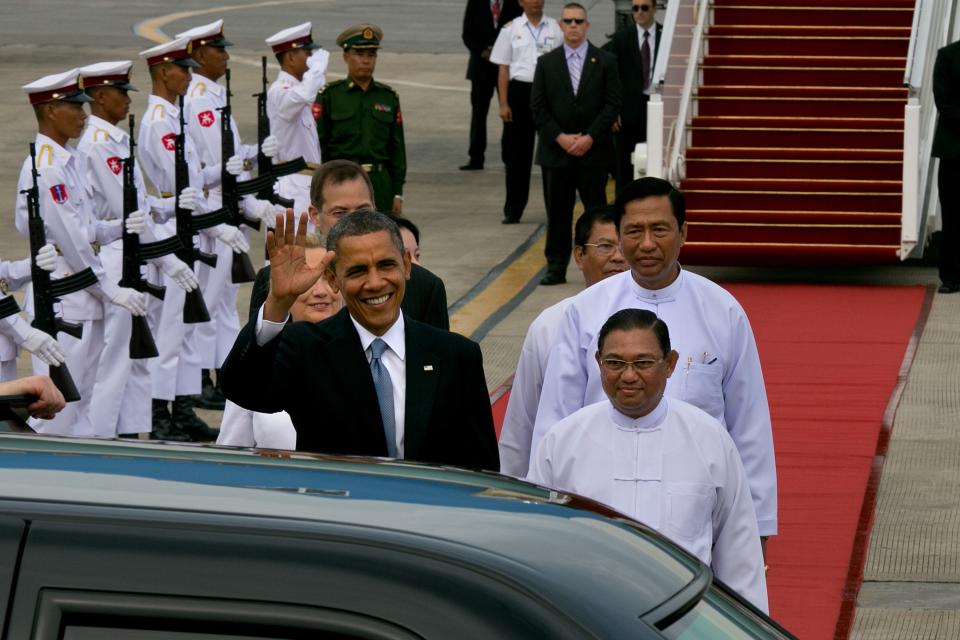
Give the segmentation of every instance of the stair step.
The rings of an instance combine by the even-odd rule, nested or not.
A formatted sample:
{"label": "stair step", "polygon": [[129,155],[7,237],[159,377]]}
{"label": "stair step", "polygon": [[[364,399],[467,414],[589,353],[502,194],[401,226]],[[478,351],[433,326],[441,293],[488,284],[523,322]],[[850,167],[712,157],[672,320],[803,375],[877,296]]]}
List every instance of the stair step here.
{"label": "stair step", "polygon": [[776,84],[795,84],[833,86],[847,84],[852,80],[859,86],[895,86],[903,84],[904,65],[887,67],[840,66],[830,67],[803,67],[764,65],[708,65],[700,64],[703,84],[765,85]]}
{"label": "stair step", "polygon": [[903,117],[905,101],[898,99],[874,98],[812,98],[790,97],[782,98],[770,97],[711,96],[695,95],[697,114],[703,116],[755,116],[766,115],[784,117],[835,117],[857,112],[866,117],[875,117],[888,118]]}
{"label": "stair step", "polygon": [[686,174],[688,179],[701,178],[720,178],[737,179],[746,178],[824,180],[828,179],[847,180],[900,180],[902,176],[902,162],[898,160],[853,161],[847,160],[805,160],[726,158],[692,158],[688,155],[686,159]]}
{"label": "stair step", "polygon": [[852,149],[796,147],[792,148],[768,147],[764,148],[750,147],[703,147],[687,148],[686,158],[731,158],[814,161],[822,160],[833,161],[853,161],[857,162],[872,161],[902,161],[902,149],[893,150],[885,149]]}
{"label": "stair step", "polygon": [[756,210],[861,211],[865,210],[900,214],[902,199],[901,193],[869,192],[865,191],[853,192],[826,192],[791,190],[775,191],[706,189],[683,188],[687,206],[692,209],[707,209]]}
{"label": "stair step", "polygon": [[686,209],[686,220],[691,223],[756,223],[760,221],[770,223],[807,225],[894,225],[900,227],[900,217],[899,213],[828,211],[816,212],[804,211],[748,210]]}
{"label": "stair step", "polygon": [[903,130],[838,128],[834,129],[814,128],[730,127],[690,127],[690,147],[702,146],[723,147],[727,146],[754,147],[786,147],[805,148],[810,146],[849,149],[867,148],[876,149],[902,149],[903,139]]}
{"label": "stair step", "polygon": [[[802,6],[817,9],[828,9],[840,7],[863,8],[904,8],[912,11],[915,6],[915,0],[806,0]],[[712,5],[718,7],[747,6],[751,7],[764,6],[764,7],[777,5],[776,0],[713,0]]]}
{"label": "stair step", "polygon": [[729,36],[740,36],[789,38],[810,37],[819,39],[850,38],[884,39],[897,38],[904,38],[909,41],[911,25],[896,27],[852,26],[835,25],[824,22],[820,24],[808,26],[795,26],[774,24],[766,25],[714,25],[710,27],[708,37]]}
{"label": "stair step", "polygon": [[838,35],[832,36],[792,35],[783,34],[771,35],[751,33],[725,35],[719,27],[711,27],[706,36],[706,52],[710,54],[727,55],[741,54],[746,55],[780,54],[797,55],[867,55],[906,56],[910,35],[892,37],[856,36]]}
{"label": "stair step", "polygon": [[793,97],[805,99],[833,98],[838,99],[846,98],[853,99],[895,99],[906,103],[907,95],[907,89],[903,87],[855,87],[775,85],[771,86],[725,85],[700,86],[697,93],[701,96],[773,97]]}
{"label": "stair step", "polygon": [[904,69],[906,62],[906,56],[851,56],[809,55],[805,56],[781,55],[736,54],[731,55],[711,54],[705,56],[702,63],[704,67],[769,67],[777,68],[786,67],[835,69],[836,68],[895,68]]}
{"label": "stair step", "polygon": [[812,6],[808,3],[773,6],[772,2],[764,6],[737,4],[714,5],[713,20],[714,25],[755,25],[762,24],[815,26],[823,23],[840,26],[887,26],[898,27],[911,25],[914,6]]}
{"label": "stair step", "polygon": [[790,129],[825,129],[864,130],[884,130],[903,131],[903,118],[872,118],[844,117],[834,118],[802,117],[794,118],[774,116],[698,116],[693,118],[692,122],[693,128],[712,127],[756,127]]}
{"label": "stair step", "polygon": [[859,194],[880,195],[893,194],[899,196],[902,190],[901,180],[844,180],[822,179],[813,181],[804,179],[732,178],[687,178],[682,181],[682,191],[702,191],[707,190],[718,192],[783,193],[833,194],[838,193],[855,195]]}
{"label": "stair step", "polygon": [[808,267],[813,264],[823,267],[829,266],[894,264],[899,262],[898,252],[900,244],[874,245],[813,243],[775,243],[767,242],[750,244],[739,242],[692,242],[688,240],[680,252],[680,262],[686,265],[740,265]]}
{"label": "stair step", "polygon": [[752,243],[773,242],[786,242],[806,244],[815,243],[870,245],[897,244],[900,240],[900,225],[815,225],[720,223],[688,223],[687,241]]}

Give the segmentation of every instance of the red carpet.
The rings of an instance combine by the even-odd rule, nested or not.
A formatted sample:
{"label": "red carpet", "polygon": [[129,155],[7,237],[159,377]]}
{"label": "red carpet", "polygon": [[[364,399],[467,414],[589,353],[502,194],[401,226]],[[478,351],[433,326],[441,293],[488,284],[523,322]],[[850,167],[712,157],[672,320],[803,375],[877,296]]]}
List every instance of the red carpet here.
{"label": "red carpet", "polygon": [[[746,309],[755,333],[761,357],[773,421],[778,470],[780,534],[770,542],[768,583],[773,617],[803,640],[826,640],[846,636],[853,597],[862,579],[865,545],[872,519],[877,477],[870,477],[876,454],[886,445],[880,429],[912,334],[918,322],[925,295],[924,287],[877,287],[762,284],[725,284]],[[494,404],[498,432],[508,394],[504,394]],[[860,517],[866,501],[866,517]]]}
{"label": "red carpet", "polygon": [[689,235],[681,260],[688,264],[862,264],[895,262],[900,238],[904,89],[902,85],[914,0],[895,0],[715,0],[708,32],[686,154],[686,177],[680,185],[687,195]]}

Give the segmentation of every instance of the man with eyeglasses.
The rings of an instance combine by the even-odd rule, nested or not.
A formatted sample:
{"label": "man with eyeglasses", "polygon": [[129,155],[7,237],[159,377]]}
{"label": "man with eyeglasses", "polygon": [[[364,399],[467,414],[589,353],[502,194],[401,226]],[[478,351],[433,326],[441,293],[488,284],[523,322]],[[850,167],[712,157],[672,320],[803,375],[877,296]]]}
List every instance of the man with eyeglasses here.
{"label": "man with eyeglasses", "polygon": [[622,106],[614,127],[616,131],[617,160],[616,177],[618,190],[632,181],[634,173],[630,157],[637,143],[646,142],[646,111],[651,89],[652,77],[662,29],[661,25],[655,22],[656,0],[634,0],[632,7],[635,24],[618,31],[602,48],[616,55],[622,88]]}
{"label": "man with eyeglasses", "polygon": [[[548,354],[556,338],[567,307],[574,298],[571,296],[547,308],[531,323],[524,340],[513,381],[499,441],[501,472],[518,477],[524,477],[528,471],[530,448]],[[611,210],[607,207],[589,209],[578,218],[574,232],[574,258],[584,277],[585,287],[589,287],[604,279],[625,271],[628,266],[621,253]]]}
{"label": "man with eyeglasses", "polygon": [[671,348],[668,326],[650,310],[624,309],[612,315],[600,329],[594,358],[606,399],[584,407],[557,424],[544,438],[531,463],[528,480],[557,490],[573,492],[595,499],[659,531],[712,567],[716,576],[765,613],[768,605],[763,556],[747,478],[736,447],[721,423],[698,408],[679,399],[665,397],[665,389],[678,364],[679,353]]}
{"label": "man with eyeglasses", "polygon": [[606,178],[613,165],[614,151],[611,128],[620,108],[620,84],[614,56],[592,45],[587,39],[589,25],[586,9],[579,3],[572,2],[565,5],[561,14],[561,27],[564,37],[563,45],[541,56],[536,66],[531,94],[531,110],[540,140],[537,158],[542,168],[547,220],[546,252],[547,270],[540,285],[564,284],[572,247],[571,232],[573,209],[577,192],[586,209],[606,205]]}
{"label": "man with eyeglasses", "polygon": [[604,397],[601,377],[591,358],[601,326],[613,313],[626,308],[645,309],[655,313],[673,328],[675,350],[680,354],[679,372],[666,384],[667,395],[696,405],[724,425],[736,445],[748,477],[761,537],[777,534],[777,483],[771,421],[757,346],[747,316],[736,299],[716,283],[681,268],[677,259],[686,237],[684,195],[665,180],[646,176],[627,185],[617,196],[613,209],[622,252],[631,270],[605,280],[577,295],[568,307],[548,359],[531,447],[534,455],[542,438],[561,420]]}

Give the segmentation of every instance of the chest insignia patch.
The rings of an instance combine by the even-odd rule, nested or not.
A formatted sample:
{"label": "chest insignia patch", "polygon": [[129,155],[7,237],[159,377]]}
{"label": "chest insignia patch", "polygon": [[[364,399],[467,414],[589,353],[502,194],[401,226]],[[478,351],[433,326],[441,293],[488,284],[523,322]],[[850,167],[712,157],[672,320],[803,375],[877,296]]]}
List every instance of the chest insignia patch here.
{"label": "chest insignia patch", "polygon": [[322,116],[323,112],[323,108],[321,102],[314,102],[311,107],[312,115],[315,120],[319,120]]}
{"label": "chest insignia patch", "polygon": [[197,115],[198,120],[201,126],[205,127],[209,127],[213,125],[215,121],[215,118],[213,112],[208,110],[202,112]]}
{"label": "chest insignia patch", "polygon": [[162,137],[162,142],[165,148],[170,151],[174,151],[176,147],[176,134],[171,132]]}
{"label": "chest insignia patch", "polygon": [[388,113],[392,113],[392,108],[388,105],[381,103],[374,103],[374,109],[381,112]]}
{"label": "chest insignia patch", "polygon": [[106,159],[106,163],[108,167],[114,175],[119,175],[122,170],[123,166],[122,160],[118,156],[114,156]]}
{"label": "chest insignia patch", "polygon": [[66,187],[64,184],[59,184],[50,188],[50,192],[53,199],[57,204],[61,204],[65,203],[68,199],[68,195]]}

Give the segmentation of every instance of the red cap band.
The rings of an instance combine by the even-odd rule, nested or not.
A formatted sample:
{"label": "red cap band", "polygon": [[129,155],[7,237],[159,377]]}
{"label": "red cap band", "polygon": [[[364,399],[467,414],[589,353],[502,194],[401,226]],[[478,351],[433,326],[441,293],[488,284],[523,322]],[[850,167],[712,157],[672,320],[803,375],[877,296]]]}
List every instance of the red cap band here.
{"label": "red cap band", "polygon": [[272,46],[273,53],[278,53],[296,48],[301,48],[304,46],[312,43],[312,35],[308,35],[293,40],[277,44]]}
{"label": "red cap band", "polygon": [[85,88],[108,85],[127,84],[130,82],[128,74],[116,74],[114,75],[108,75],[84,77],[84,84]]}
{"label": "red cap band", "polygon": [[39,104],[59,99],[77,93],[80,89],[79,84],[76,83],[48,91],[28,94],[31,105]]}
{"label": "red cap band", "polygon": [[186,49],[182,50],[169,52],[156,56],[147,59],[148,66],[154,66],[166,62],[172,62],[190,57],[190,55]]}

